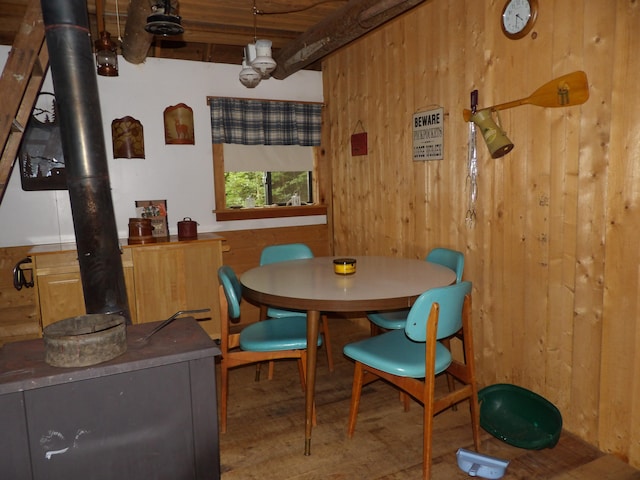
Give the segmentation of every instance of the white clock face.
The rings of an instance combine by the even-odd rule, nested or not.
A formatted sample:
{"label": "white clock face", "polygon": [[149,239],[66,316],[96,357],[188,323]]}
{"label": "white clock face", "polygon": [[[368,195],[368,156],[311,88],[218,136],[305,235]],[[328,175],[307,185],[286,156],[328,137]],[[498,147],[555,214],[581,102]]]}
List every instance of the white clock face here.
{"label": "white clock face", "polygon": [[518,33],[526,27],[527,23],[531,17],[531,8],[528,0],[512,0],[507,6],[503,14],[503,18],[502,19],[505,31],[512,34]]}

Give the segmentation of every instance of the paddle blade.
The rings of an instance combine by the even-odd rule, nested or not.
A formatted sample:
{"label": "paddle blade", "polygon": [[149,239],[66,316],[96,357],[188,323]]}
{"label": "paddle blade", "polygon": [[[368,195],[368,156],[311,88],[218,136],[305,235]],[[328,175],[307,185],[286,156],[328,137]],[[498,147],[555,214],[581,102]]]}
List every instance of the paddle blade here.
{"label": "paddle blade", "polygon": [[[563,107],[579,105],[586,102],[589,97],[588,79],[585,72],[581,71],[576,71],[554,79],[540,87],[528,97],[521,99],[488,107],[492,110],[503,110],[525,104],[530,104],[543,107]],[[463,118],[468,122],[471,117],[471,111],[466,109],[463,112]]]}
{"label": "paddle blade", "polygon": [[544,107],[560,107],[580,105],[586,102],[589,97],[588,79],[585,72],[581,71],[578,71],[559,77],[544,85],[535,91],[528,99],[527,103]]}

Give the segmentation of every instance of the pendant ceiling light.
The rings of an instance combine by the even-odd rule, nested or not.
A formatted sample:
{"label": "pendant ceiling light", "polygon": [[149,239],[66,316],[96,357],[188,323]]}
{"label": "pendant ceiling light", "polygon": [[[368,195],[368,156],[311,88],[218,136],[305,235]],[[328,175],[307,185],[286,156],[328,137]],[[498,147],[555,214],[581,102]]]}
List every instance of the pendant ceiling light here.
{"label": "pendant ceiling light", "polygon": [[147,17],[147,23],[145,27],[146,31],[155,35],[169,36],[182,34],[185,30],[181,25],[181,17],[173,13],[172,12],[171,0],[156,0],[152,6],[153,13]]}
{"label": "pendant ceiling light", "polygon": [[252,44],[250,44],[245,47],[245,51],[244,58],[242,62],[242,69],[239,75],[240,82],[247,88],[253,88],[257,86],[260,82],[262,78],[261,74],[249,65],[247,60],[250,56],[248,50],[253,46],[255,51],[255,46]]}
{"label": "pendant ceiling light", "polygon": [[261,80],[270,78],[270,74],[278,66],[272,56],[272,41],[264,39],[257,39],[257,15],[265,13],[258,10],[254,1],[252,12],[254,19],[254,42],[247,45],[244,50],[244,56],[242,64],[242,69],[239,75],[240,82],[247,88],[253,88],[257,86]]}

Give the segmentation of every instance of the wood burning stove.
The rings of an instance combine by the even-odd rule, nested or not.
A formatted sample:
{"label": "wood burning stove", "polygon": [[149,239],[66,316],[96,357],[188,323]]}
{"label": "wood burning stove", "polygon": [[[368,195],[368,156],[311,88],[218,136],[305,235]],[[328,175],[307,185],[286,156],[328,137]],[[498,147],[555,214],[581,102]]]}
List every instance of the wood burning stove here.
{"label": "wood burning stove", "polygon": [[215,369],[215,357],[221,352],[193,318],[175,320],[146,341],[139,341],[159,323],[141,324],[127,327],[127,351],[116,359],[86,368],[56,368],[45,363],[43,340],[35,340],[6,344],[0,351],[0,470],[3,478],[22,479],[134,480],[145,479],[165,480],[220,479]]}

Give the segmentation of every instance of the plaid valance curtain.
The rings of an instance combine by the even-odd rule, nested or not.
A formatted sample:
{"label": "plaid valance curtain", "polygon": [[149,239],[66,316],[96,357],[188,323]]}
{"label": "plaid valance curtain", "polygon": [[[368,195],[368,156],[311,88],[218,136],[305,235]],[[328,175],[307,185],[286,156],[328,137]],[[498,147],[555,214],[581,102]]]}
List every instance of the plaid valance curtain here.
{"label": "plaid valance curtain", "polygon": [[213,143],[226,143],[250,145],[286,145],[319,146],[321,141],[321,104],[239,99],[233,98],[210,98],[210,105]]}

